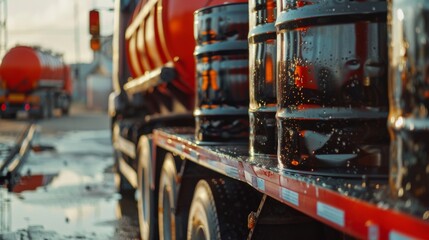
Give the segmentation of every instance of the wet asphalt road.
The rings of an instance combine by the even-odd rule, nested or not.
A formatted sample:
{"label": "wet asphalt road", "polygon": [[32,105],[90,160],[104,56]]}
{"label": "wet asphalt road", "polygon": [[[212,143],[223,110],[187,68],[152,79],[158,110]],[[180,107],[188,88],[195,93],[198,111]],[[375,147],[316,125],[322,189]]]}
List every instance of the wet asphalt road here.
{"label": "wet asphalt road", "polygon": [[[38,145],[45,147],[45,151],[30,153],[25,164],[21,170],[22,179],[20,184],[13,189],[14,193],[9,193],[4,189],[0,189],[0,239],[120,239],[138,239],[138,219],[136,213],[136,203],[133,196],[122,196],[116,192],[114,181],[112,149],[110,140],[109,121],[106,113],[98,111],[88,111],[82,107],[74,107],[69,116],[38,121],[39,130],[33,141],[33,145]],[[27,119],[20,119],[12,121],[0,119],[0,142],[6,140],[11,129],[17,129],[26,124]]]}

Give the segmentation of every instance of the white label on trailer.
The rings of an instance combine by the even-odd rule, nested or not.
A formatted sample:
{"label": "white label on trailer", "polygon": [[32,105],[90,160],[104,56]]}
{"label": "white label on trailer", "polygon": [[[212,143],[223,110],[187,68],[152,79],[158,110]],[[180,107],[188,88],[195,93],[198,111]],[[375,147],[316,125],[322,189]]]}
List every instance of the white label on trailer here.
{"label": "white label on trailer", "polygon": [[379,240],[379,227],[378,225],[370,224],[372,225],[368,226],[368,240]]}
{"label": "white label on trailer", "polygon": [[317,202],[317,215],[339,225],[340,226],[344,227],[345,223],[345,212],[342,210],[329,205],[321,202]]}
{"label": "white label on trailer", "polygon": [[299,195],[298,193],[282,187],[281,190],[281,195],[282,199],[286,200],[286,201],[291,203],[297,206],[299,206]]}
{"label": "white label on trailer", "polygon": [[191,157],[198,161],[199,156],[197,152],[193,150],[190,150],[190,153]]}
{"label": "white label on trailer", "polygon": [[237,179],[239,178],[239,172],[237,168],[235,167],[230,166],[226,166],[225,169],[226,172],[228,176],[230,176]]}
{"label": "white label on trailer", "polygon": [[212,160],[208,160],[207,163],[211,166],[215,168],[217,168],[217,164],[218,166],[217,161]]}
{"label": "white label on trailer", "polygon": [[412,238],[396,231],[392,230],[389,234],[389,240],[410,240],[415,238]]}
{"label": "white label on trailer", "polygon": [[157,140],[158,144],[159,145],[166,145],[166,143],[165,139],[160,138]]}
{"label": "white label on trailer", "polygon": [[175,148],[178,152],[178,154],[180,154],[184,151],[184,147],[186,146],[179,144],[175,144]]}
{"label": "white label on trailer", "polygon": [[265,191],[265,181],[263,179],[259,178],[257,178],[257,185],[258,189],[262,190],[260,191]]}

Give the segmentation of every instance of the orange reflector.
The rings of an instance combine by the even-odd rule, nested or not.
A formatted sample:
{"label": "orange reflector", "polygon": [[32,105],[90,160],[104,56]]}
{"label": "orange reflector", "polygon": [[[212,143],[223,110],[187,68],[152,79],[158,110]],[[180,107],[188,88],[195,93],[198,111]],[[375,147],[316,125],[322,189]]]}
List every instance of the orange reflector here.
{"label": "orange reflector", "polygon": [[6,104],[3,103],[1,106],[1,110],[4,111],[6,111],[6,107],[7,109]]}
{"label": "orange reflector", "polygon": [[29,111],[30,109],[30,104],[27,103],[27,105],[26,103],[24,107],[25,111]]}

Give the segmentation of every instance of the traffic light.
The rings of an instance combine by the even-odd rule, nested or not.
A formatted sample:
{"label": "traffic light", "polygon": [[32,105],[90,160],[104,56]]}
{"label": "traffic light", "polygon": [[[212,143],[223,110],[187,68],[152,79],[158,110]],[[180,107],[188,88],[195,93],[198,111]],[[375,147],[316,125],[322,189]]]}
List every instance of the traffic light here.
{"label": "traffic light", "polygon": [[100,38],[100,24],[99,11],[95,10],[91,10],[89,13],[89,32],[91,35],[90,46],[93,51],[99,51],[101,47]]}

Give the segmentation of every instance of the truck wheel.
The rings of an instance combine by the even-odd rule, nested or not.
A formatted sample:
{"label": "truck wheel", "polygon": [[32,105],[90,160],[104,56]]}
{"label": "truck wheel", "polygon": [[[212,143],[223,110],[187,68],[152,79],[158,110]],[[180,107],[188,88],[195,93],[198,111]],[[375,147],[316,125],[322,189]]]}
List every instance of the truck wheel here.
{"label": "truck wheel", "polygon": [[205,240],[207,239],[220,240],[220,228],[214,198],[212,192],[211,186],[205,180],[201,180],[197,184],[191,206],[190,211],[188,222],[187,240]]}
{"label": "truck wheel", "polygon": [[168,239],[168,240],[181,239],[181,237],[185,235],[186,230],[186,226],[181,217],[176,211],[177,197],[177,172],[174,158],[169,152],[165,158],[161,171],[159,188],[158,199],[158,216],[159,234],[161,240]]}
{"label": "truck wheel", "polygon": [[149,139],[145,135],[139,139],[138,160],[138,191],[140,195],[138,197],[138,211],[140,231],[140,235],[142,240],[153,240],[158,238],[157,232],[156,207],[154,190],[151,189],[151,183],[152,171],[151,160],[152,156],[151,151],[151,144]]}
{"label": "truck wheel", "polygon": [[253,194],[249,187],[236,181],[220,178],[221,179],[200,180],[195,189],[189,215],[187,238],[189,240],[220,239],[246,239],[248,234],[247,223],[247,217],[251,210],[257,210],[259,195]]}

